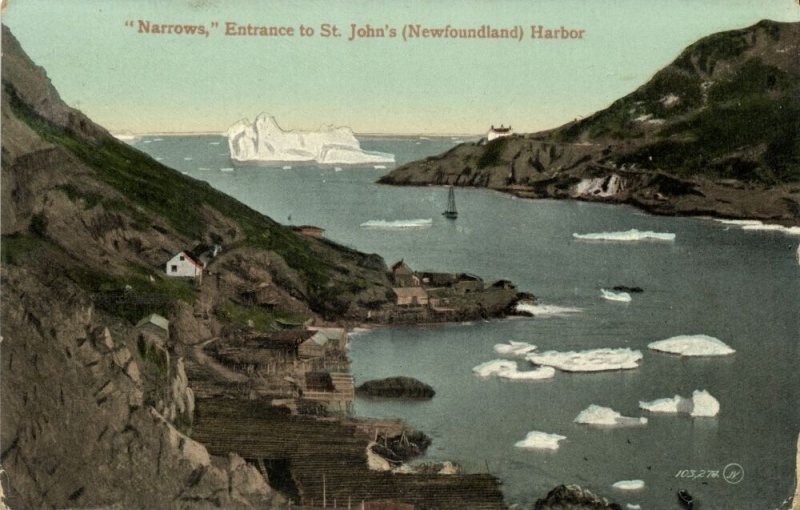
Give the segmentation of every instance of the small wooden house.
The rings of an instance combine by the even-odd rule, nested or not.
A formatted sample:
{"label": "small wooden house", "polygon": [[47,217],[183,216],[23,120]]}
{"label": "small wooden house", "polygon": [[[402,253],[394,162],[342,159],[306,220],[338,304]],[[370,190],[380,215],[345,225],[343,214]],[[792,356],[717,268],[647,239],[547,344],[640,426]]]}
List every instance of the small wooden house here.
{"label": "small wooden house", "polygon": [[205,265],[201,260],[188,251],[181,251],[176,254],[166,263],[165,268],[166,275],[172,277],[201,278]]}
{"label": "small wooden house", "polygon": [[396,298],[396,304],[399,306],[427,306],[429,303],[429,298],[427,292],[421,287],[401,287],[397,288],[392,288]]}
{"label": "small wooden house", "polygon": [[406,287],[419,286],[420,284],[419,280],[410,267],[401,260],[391,267],[391,271],[394,284],[397,287]]}
{"label": "small wooden house", "polygon": [[164,317],[158,314],[153,313],[145,317],[138,322],[135,327],[141,332],[157,336],[167,340],[169,334],[169,321]]}
{"label": "small wooden house", "polygon": [[486,136],[487,141],[490,142],[495,139],[510,136],[514,133],[511,126],[505,128],[502,124],[499,128],[496,128],[492,125]]}

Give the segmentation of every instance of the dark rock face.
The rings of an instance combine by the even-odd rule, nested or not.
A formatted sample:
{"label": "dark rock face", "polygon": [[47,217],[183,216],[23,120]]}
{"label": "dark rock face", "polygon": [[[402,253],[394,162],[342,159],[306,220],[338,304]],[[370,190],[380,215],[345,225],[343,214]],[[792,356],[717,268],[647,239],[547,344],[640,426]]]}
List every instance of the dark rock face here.
{"label": "dark rock face", "polygon": [[356,390],[358,394],[371,397],[375,397],[407,399],[431,399],[435,394],[434,389],[429,385],[409,377],[391,377],[383,379],[368,381],[359,386]]}
{"label": "dark rock face", "polygon": [[575,485],[559,485],[550,491],[547,496],[536,501],[532,510],[623,510],[620,505],[609,501]]}
{"label": "dark rock face", "polygon": [[631,204],[657,214],[698,215],[760,219],[792,225],[800,224],[800,74],[800,23],[779,23],[763,21],[749,28],[710,35],[687,48],[679,57],[636,91],[614,102],[611,106],[586,118],[549,131],[496,139],[489,143],[463,144],[440,156],[403,165],[382,178],[380,182],[401,185],[439,184],[493,188],[529,198],[566,198]]}

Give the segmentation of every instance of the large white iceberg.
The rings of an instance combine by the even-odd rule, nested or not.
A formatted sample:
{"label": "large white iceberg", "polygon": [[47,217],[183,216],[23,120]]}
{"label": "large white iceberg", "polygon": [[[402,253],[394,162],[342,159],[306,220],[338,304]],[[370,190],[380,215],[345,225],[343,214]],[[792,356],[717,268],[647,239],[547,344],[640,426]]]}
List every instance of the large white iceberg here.
{"label": "large white iceberg", "polygon": [[523,357],[527,354],[537,349],[537,346],[524,342],[510,341],[506,344],[495,344],[494,349],[497,354],[514,357]]}
{"label": "large white iceberg", "polygon": [[629,293],[625,292],[615,292],[601,289],[601,294],[603,298],[610,301],[623,302],[631,302],[632,299]]}
{"label": "large white iceberg", "polygon": [[628,242],[650,240],[663,241],[674,241],[676,236],[674,233],[665,233],[649,231],[640,231],[636,229],[618,232],[609,232],[591,233],[583,234],[573,233],[573,237],[580,240],[607,241],[611,241]]}
{"label": "large white iceberg", "polygon": [[394,163],[394,155],[385,153],[361,150],[360,144],[349,128],[326,126],[317,131],[284,131],[272,116],[262,112],[252,123],[245,119],[239,121],[230,127],[227,132],[230,156],[233,161],[241,163],[274,163],[297,162],[315,162],[321,164],[354,165],[380,163]]}
{"label": "large white iceberg", "polygon": [[705,335],[680,335],[663,340],[650,343],[648,347],[653,350],[684,356],[717,356],[733,354],[735,350],[731,348],[719,339]]}
{"label": "large white iceberg", "polygon": [[519,371],[516,361],[504,360],[492,360],[473,367],[473,372],[481,377],[489,377],[493,375],[504,379],[523,380],[540,380],[553,378],[555,374],[555,369],[548,367],[539,367],[532,370],[524,371]]}
{"label": "large white iceberg", "polygon": [[538,431],[532,431],[527,434],[526,439],[516,442],[514,447],[528,449],[548,449],[555,450],[559,448],[559,441],[566,439],[566,436],[556,434],[552,434]]}
{"label": "large white iceberg", "polygon": [[649,419],[642,417],[629,417],[623,416],[618,412],[610,408],[592,404],[587,408],[579,413],[574,422],[580,424],[615,427],[646,425]]}
{"label": "large white iceberg", "polygon": [[688,414],[694,417],[711,417],[715,416],[719,413],[720,407],[719,402],[707,390],[694,390],[691,400],[677,395],[671,398],[663,398],[647,402],[643,401],[639,401],[639,407],[644,410],[655,413]]}
{"label": "large white iceberg", "polygon": [[569,372],[591,372],[638,368],[638,362],[643,358],[640,351],[627,348],[602,348],[593,350],[561,352],[557,351],[548,351],[540,353],[530,353],[525,358],[536,364],[550,366]]}
{"label": "large white iceberg", "polygon": [[535,317],[563,316],[575,313],[579,313],[582,311],[580,308],[564,307],[553,305],[540,304],[522,303],[517,303],[514,309],[519,312],[529,313]]}
{"label": "large white iceberg", "polygon": [[613,488],[621,490],[642,490],[645,486],[645,482],[642,480],[624,480],[616,482],[612,485]]}

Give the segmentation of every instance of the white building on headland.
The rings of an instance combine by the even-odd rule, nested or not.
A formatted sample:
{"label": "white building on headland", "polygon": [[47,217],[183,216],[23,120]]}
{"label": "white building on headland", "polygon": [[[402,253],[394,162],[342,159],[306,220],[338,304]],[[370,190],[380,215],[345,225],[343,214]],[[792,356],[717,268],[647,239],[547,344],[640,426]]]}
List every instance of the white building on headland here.
{"label": "white building on headland", "polygon": [[499,128],[496,128],[492,125],[486,136],[487,141],[490,142],[495,139],[512,135],[513,133],[511,126],[505,128],[502,124]]}

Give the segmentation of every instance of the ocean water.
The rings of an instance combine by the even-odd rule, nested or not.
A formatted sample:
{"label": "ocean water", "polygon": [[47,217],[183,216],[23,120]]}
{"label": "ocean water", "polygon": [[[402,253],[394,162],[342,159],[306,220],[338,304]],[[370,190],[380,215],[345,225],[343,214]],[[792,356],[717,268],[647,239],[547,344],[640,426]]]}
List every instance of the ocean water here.
{"label": "ocean water", "polygon": [[[559,483],[576,483],[622,503],[637,503],[648,509],[677,508],[675,490],[689,489],[701,509],[775,509],[793,490],[797,434],[800,430],[800,270],[795,255],[800,236],[751,231],[705,219],[651,216],[627,207],[553,200],[524,200],[485,190],[456,190],[460,218],[452,222],[441,217],[448,195],[442,187],[398,188],[373,184],[387,169],[293,165],[289,168],[234,167],[229,160],[224,137],[147,137],[134,144],[168,165],[204,181],[283,223],[319,225],[330,239],[366,252],[379,253],[390,263],[402,258],[415,269],[472,272],[488,280],[507,278],[538,297],[541,303],[581,309],[569,315],[423,327],[381,328],[354,336],[350,350],[356,382],[396,375],[413,376],[434,386],[438,395],[428,403],[357,399],[354,410],[358,416],[400,417],[432,436],[433,444],[423,461],[453,460],[471,472],[494,472],[502,481],[507,501],[528,505]],[[471,367],[496,358],[492,345],[510,340],[531,342],[543,350],[569,350],[608,347],[640,349],[645,356],[639,369],[591,374],[557,373],[553,380],[526,382],[476,378]],[[696,389],[706,389],[720,401],[721,413],[715,418],[693,418],[683,415],[648,415],[639,411],[637,402],[676,395],[689,396]],[[734,355],[716,358],[681,358],[647,350],[647,343],[682,334],[708,334],[737,349]],[[399,163],[439,153],[455,145],[454,138],[362,138],[362,148],[394,153]],[[649,424],[638,428],[598,429],[572,423],[575,416],[591,404],[609,406],[627,416],[648,416]],[[677,234],[674,242],[590,242],[573,239],[572,233],[624,231],[632,228]],[[527,451],[513,447],[533,429],[567,436],[557,451]],[[645,290],[628,304],[602,300],[600,290],[616,285],[640,286]],[[625,492],[611,488],[614,481],[644,479],[645,489]],[[385,220],[384,228],[363,228],[363,222]],[[426,220],[411,228],[390,228],[414,220]],[[723,477],[738,465],[743,471],[742,477]]]}

